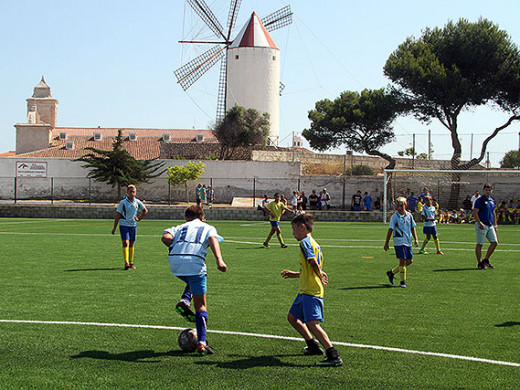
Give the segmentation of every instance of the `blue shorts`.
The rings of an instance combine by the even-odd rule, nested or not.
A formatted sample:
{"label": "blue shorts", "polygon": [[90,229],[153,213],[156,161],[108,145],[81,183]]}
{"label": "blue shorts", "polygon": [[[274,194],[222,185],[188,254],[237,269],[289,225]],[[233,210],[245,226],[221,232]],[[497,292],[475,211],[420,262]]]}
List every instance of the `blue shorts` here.
{"label": "blue shorts", "polygon": [[401,245],[403,246],[396,246],[394,247],[397,259],[408,259],[412,260],[413,259],[412,248],[411,246],[407,246]]}
{"label": "blue shorts", "polygon": [[271,226],[274,227],[278,227],[279,225],[279,221],[270,221]]}
{"label": "blue shorts", "polygon": [[423,234],[428,235],[437,235],[437,233],[436,226],[423,226]]}
{"label": "blue shorts", "polygon": [[125,226],[119,225],[121,238],[123,240],[128,240],[132,242],[136,242],[136,226],[130,227],[132,226]]}
{"label": "blue shorts", "polygon": [[207,291],[207,274],[200,274],[202,275],[184,276],[175,276],[185,282],[189,286],[190,290],[193,295],[204,295]]}
{"label": "blue shorts", "polygon": [[355,211],[361,211],[361,206],[359,205],[353,205],[352,210]]}
{"label": "blue shorts", "polygon": [[311,321],[316,320],[323,322],[323,298],[309,295],[305,294],[298,294],[291,307],[289,313],[304,323]]}

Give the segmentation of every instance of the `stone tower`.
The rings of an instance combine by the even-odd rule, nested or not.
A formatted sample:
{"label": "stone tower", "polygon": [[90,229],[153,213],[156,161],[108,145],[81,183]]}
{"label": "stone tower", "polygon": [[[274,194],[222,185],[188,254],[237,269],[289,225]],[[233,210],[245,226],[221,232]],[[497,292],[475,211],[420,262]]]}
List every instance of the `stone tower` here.
{"label": "stone tower", "polygon": [[27,99],[27,119],[26,123],[16,124],[16,154],[24,153],[37,150],[48,148],[51,141],[52,128],[56,127],[57,119],[57,109],[58,101],[52,97],[50,88],[46,83],[43,75],[41,80],[34,90],[32,97]]}

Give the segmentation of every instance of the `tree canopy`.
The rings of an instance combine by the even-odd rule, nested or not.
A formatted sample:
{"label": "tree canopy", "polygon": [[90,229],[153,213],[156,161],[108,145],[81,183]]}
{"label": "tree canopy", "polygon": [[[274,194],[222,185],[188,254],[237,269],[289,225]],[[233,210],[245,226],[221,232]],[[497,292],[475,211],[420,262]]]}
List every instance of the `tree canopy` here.
{"label": "tree canopy", "polygon": [[396,161],[389,155],[382,153],[379,149],[394,139],[394,133],[391,125],[400,110],[398,100],[391,94],[382,89],[373,90],[365,89],[361,93],[353,91],[346,91],[333,101],[325,99],[316,102],[314,110],[309,111],[308,117],[311,122],[310,128],[303,131],[303,135],[309,142],[312,148],[322,151],[328,150],[343,145],[352,150],[382,157],[389,162],[388,169],[393,169]]}
{"label": "tree canopy", "polygon": [[511,150],[505,154],[503,159],[500,161],[501,168],[516,168],[520,167],[520,151],[518,150]]}
{"label": "tree canopy", "polygon": [[[485,155],[487,144],[503,129],[507,127],[514,121],[520,119],[520,50],[507,33],[488,20],[481,19],[474,23],[461,19],[457,22],[448,22],[444,28],[426,28],[419,40],[411,36],[391,54],[384,67],[384,73],[393,81],[395,90],[407,105],[407,111],[422,121],[428,122],[434,118],[440,121],[451,133],[453,152],[451,161],[452,169],[467,169],[481,162]],[[509,120],[495,128],[482,144],[480,155],[465,164],[461,164],[462,149],[458,134],[458,117],[462,111],[491,103],[509,115]]]}
{"label": "tree canopy", "polygon": [[155,161],[156,159],[138,161],[127,151],[122,146],[123,142],[122,131],[119,129],[118,134],[113,143],[112,150],[107,151],[91,147],[84,148],[91,151],[91,152],[75,160],[85,162],[84,168],[89,168],[90,170],[86,177],[92,178],[96,181],[106,182],[113,187],[117,186],[118,190],[118,198],[121,198],[121,187],[131,184],[148,183],[154,178],[162,174],[165,170],[159,171],[163,164]]}
{"label": "tree canopy", "polygon": [[270,127],[269,114],[264,112],[261,116],[258,111],[252,108],[246,109],[241,106],[236,105],[228,111],[223,119],[215,125],[214,133],[221,145],[221,159],[230,159],[233,155],[237,148],[255,146],[265,147],[267,143]]}
{"label": "tree canopy", "polygon": [[205,164],[201,162],[195,163],[189,161],[187,165],[178,165],[171,167],[167,169],[169,182],[172,185],[176,186],[180,185],[184,185],[185,189],[186,201],[187,203],[189,201],[187,184],[188,181],[194,181],[198,179],[202,174],[204,172]]}

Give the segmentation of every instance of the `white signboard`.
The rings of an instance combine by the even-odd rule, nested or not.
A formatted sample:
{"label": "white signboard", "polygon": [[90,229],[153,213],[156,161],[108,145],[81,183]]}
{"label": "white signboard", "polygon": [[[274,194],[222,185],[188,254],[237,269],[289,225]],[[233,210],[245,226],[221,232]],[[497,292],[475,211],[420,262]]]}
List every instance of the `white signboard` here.
{"label": "white signboard", "polygon": [[17,161],[16,166],[16,177],[33,178],[47,178],[47,162],[37,162],[29,161],[31,162],[23,161]]}

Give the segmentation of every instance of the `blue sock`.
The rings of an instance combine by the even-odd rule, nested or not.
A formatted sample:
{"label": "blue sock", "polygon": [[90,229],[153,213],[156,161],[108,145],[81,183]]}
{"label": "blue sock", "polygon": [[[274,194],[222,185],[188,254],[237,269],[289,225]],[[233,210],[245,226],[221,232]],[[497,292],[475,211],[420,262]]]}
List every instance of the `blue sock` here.
{"label": "blue sock", "polygon": [[199,342],[206,343],[206,334],[207,322],[208,318],[207,311],[197,311],[196,314],[196,326]]}
{"label": "blue sock", "polygon": [[189,284],[186,284],[185,290],[184,291],[181,297],[181,300],[185,300],[189,302],[191,302],[192,298],[192,294],[190,290]]}

